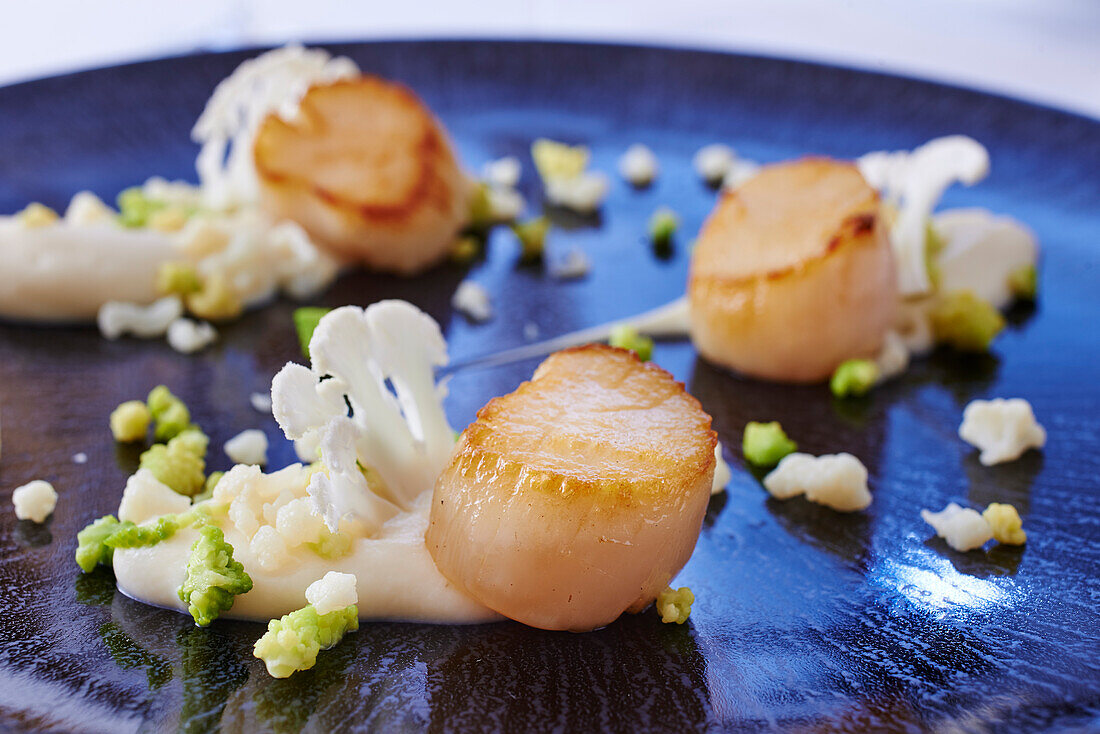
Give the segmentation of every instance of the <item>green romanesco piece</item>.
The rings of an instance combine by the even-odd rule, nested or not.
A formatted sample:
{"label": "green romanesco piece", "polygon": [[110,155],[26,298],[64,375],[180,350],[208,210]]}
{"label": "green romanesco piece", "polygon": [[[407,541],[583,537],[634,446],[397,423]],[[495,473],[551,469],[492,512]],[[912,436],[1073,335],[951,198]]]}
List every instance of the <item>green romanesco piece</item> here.
{"label": "green romanesco piece", "polygon": [[472,235],[465,235],[456,239],[449,252],[449,258],[451,262],[460,265],[466,265],[471,263],[481,255],[482,249],[482,241],[479,237]]}
{"label": "green romanesco piece", "polygon": [[543,138],[534,141],[531,147],[531,155],[541,179],[545,182],[556,180],[565,180],[575,178],[583,174],[588,165],[590,153],[586,146],[573,146],[560,142]]}
{"label": "green romanesco piece", "polygon": [[77,533],[78,546],[75,555],[76,562],[85,573],[89,573],[95,569],[97,565],[109,565],[112,561],[114,549],[106,545],[105,541],[119,528],[119,521],[112,515],[106,515],[96,520]]}
{"label": "green romanesco piece", "polygon": [[111,414],[109,418],[110,428],[115,441],[127,443],[141,441],[146,437],[152,417],[151,413],[145,403],[137,400],[121,403]]}
{"label": "green romanesco piece", "polygon": [[186,579],[179,589],[178,595],[181,601],[188,605],[188,611],[199,626],[207,626],[223,612],[232,607],[235,595],[247,593],[254,584],[240,562],[233,560],[233,548],[224,538],[222,530],[215,525],[205,525],[199,531],[199,537],[193,545],[187,567]]}
{"label": "green romanesco piece", "polygon": [[935,338],[937,342],[946,344],[960,351],[977,352],[987,352],[993,339],[1005,326],[1004,318],[991,304],[968,290],[960,290],[946,295],[935,304],[930,312],[930,320]]}
{"label": "green romanesco piece", "polygon": [[639,334],[637,330],[629,326],[617,326],[612,328],[609,337],[609,344],[614,347],[624,348],[635,352],[641,361],[649,361],[652,357],[654,342],[650,337]]}
{"label": "green romanesco piece", "polygon": [[545,241],[551,225],[550,221],[545,215],[530,220],[512,225],[511,229],[518,239],[521,246],[520,261],[526,263],[534,263],[542,260],[545,247]]}
{"label": "green romanesco piece", "polygon": [[120,522],[112,533],[103,541],[105,546],[112,549],[125,549],[152,546],[171,538],[181,529],[191,527],[200,528],[212,522],[218,509],[225,509],[225,506],[213,507],[207,504],[194,506],[183,513],[163,515],[150,522],[139,525],[129,521]]}
{"label": "green romanesco piece", "polygon": [[879,378],[880,371],[875,361],[863,359],[849,359],[839,365],[830,379],[830,390],[834,396],[840,398],[865,395],[872,388]]}
{"label": "green romanesco piece", "polygon": [[199,494],[194,496],[192,501],[196,504],[211,499],[214,491],[218,483],[224,475],[225,471],[214,471],[207,477],[203,487],[203,491]]}
{"label": "green romanesco piece", "polygon": [[777,420],[768,423],[756,422],[750,422],[746,425],[743,436],[742,448],[746,460],[755,465],[764,467],[776,465],[781,459],[797,450],[797,444],[786,435],[781,425]]}
{"label": "green romanesco piece", "polygon": [[659,207],[652,215],[649,220],[648,227],[649,235],[652,243],[658,246],[667,246],[670,242],[679,225],[679,219],[674,211],[666,207]]}
{"label": "green romanesco piece", "polygon": [[662,623],[671,623],[682,624],[688,620],[695,597],[689,587],[681,587],[675,590],[670,587],[659,593],[656,602],[656,608],[661,617]]}
{"label": "green romanesco piece", "polygon": [[357,608],[354,604],[321,616],[311,604],[275,620],[271,620],[266,633],[254,644],[254,655],[264,661],[270,676],[277,678],[285,678],[297,671],[311,669],[315,664],[319,650],[330,648],[340,641],[346,633],[358,629]]}
{"label": "green romanesco piece", "polygon": [[324,526],[317,541],[305,543],[306,547],[322,558],[332,560],[345,556],[351,550],[352,539],[348,534],[341,532],[333,532]]}
{"label": "green romanesco piece", "polygon": [[477,182],[473,189],[470,199],[467,229],[477,232],[483,232],[488,229],[494,224],[494,220],[488,183],[483,182]]}
{"label": "green romanesco piece", "polygon": [[1011,291],[1017,299],[1032,301],[1036,299],[1037,293],[1038,281],[1037,267],[1033,264],[1018,268],[1010,273],[1008,279],[1008,284]]}
{"label": "green romanesco piece", "polygon": [[190,264],[185,262],[167,262],[162,264],[157,273],[157,291],[163,295],[177,295],[184,296],[201,291],[203,286],[202,281],[194,267]]}
{"label": "green romanesco piece", "polygon": [[244,305],[227,276],[221,273],[213,273],[202,285],[202,289],[187,296],[186,301],[187,309],[196,317],[210,321],[227,321],[238,317],[244,311]]}
{"label": "green romanesco piece", "polygon": [[309,345],[313,334],[322,318],[333,309],[322,307],[301,307],[294,310],[292,317],[303,355],[308,359],[310,358]]}
{"label": "green romanesco piece", "polygon": [[136,186],[125,189],[117,195],[117,203],[119,211],[118,220],[122,226],[130,228],[138,228],[148,226],[149,218],[156,212],[163,209],[167,206],[166,202],[149,198],[140,186]]}
{"label": "green romanesco piece", "polygon": [[155,429],[154,434],[157,441],[166,441],[173,438],[191,425],[191,418],[189,410],[184,402],[177,397],[164,385],[159,385],[150,392],[147,398],[146,404],[155,423]]}
{"label": "green romanesco piece", "polygon": [[149,469],[157,479],[178,493],[189,496],[194,496],[203,490],[206,479],[205,470],[205,457],[209,439],[198,429],[192,426],[164,444],[156,444],[141,454],[139,461],[140,468]]}

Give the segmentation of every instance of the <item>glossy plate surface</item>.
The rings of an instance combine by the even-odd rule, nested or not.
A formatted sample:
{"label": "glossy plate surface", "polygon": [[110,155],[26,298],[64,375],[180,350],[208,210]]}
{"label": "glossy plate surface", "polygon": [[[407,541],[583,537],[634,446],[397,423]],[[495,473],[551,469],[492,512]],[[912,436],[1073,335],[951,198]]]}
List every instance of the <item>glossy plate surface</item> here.
{"label": "glossy plate surface", "polygon": [[[515,263],[518,247],[505,230],[493,236],[487,258],[468,273],[494,296],[496,318],[474,326],[449,308],[449,297],[465,272],[449,265],[413,281],[353,274],[319,300],[332,306],[401,296],[428,310],[445,327],[454,360],[523,343],[527,323],[546,337],[660,305],[683,293],[689,243],[715,199],[691,171],[690,156],[705,143],[727,141],[749,158],[770,162],[810,152],[851,157],[872,149],[909,148],[939,134],[967,133],[989,146],[993,174],[977,188],[949,192],[945,205],[978,205],[1011,214],[1035,229],[1045,249],[1037,308],[1017,309],[989,357],[934,356],[863,401],[835,403],[824,387],[782,387],[737,379],[698,360],[688,342],[658,344],[654,359],[682,379],[712,415],[735,471],[728,493],[713,499],[694,557],[678,579],[698,596],[689,625],[662,625],[652,610],[586,635],[551,634],[508,623],[469,628],[367,623],[306,673],[276,682],[250,654],[261,625],[221,621],[202,631],[180,614],[144,606],[115,593],[110,573],[81,576],[72,559],[77,529],[114,510],[139,451],[113,445],[105,422],[111,408],[164,382],[185,399],[212,439],[211,468],[228,468],[221,444],[244,428],[261,427],[272,439],[273,468],[294,460],[271,417],[254,412],[248,401],[286,361],[300,359],[290,320],[292,304],[280,301],[224,329],[219,346],[197,357],[178,355],[162,342],[105,341],[92,329],[0,326],[3,453],[0,469],[0,727],[67,731],[441,729],[684,731],[697,728],[999,731],[1100,727],[1100,161],[1100,124],[985,94],[853,71],[733,55],[613,46],[498,42],[400,42],[332,47],[369,70],[403,81],[420,93],[446,123],[469,167],[508,153],[524,159],[523,191],[537,205],[538,191],[526,149],[537,135],[589,144],[596,168],[612,173],[612,189],[598,221],[562,217],[549,245],[555,253],[579,245],[594,262],[589,278],[563,284]],[[214,85],[249,53],[188,57],[83,73],[0,89],[0,211],[11,212],[33,199],[58,207],[82,187],[107,197],[151,175],[194,177],[189,129]],[[875,501],[867,512],[846,517],[799,500],[772,501],[738,457],[745,422],[775,419],[810,453],[852,452],[868,464]],[[987,469],[955,435],[964,405],[974,397],[1027,397],[1050,434],[1047,450]],[[1031,539],[1025,547],[958,554],[934,539],[918,512],[951,501],[977,506],[1003,500],[1019,507]],[[534,370],[532,362],[456,375],[447,408],[455,426],[466,425],[488,398],[511,390]],[[50,479],[61,493],[57,511],[44,527],[16,521],[9,502],[12,488],[35,478]],[[653,188],[635,192],[614,175],[615,159],[633,142],[645,142],[657,152],[663,171]],[[670,257],[658,257],[645,240],[646,218],[660,204],[678,211],[684,222]]]}

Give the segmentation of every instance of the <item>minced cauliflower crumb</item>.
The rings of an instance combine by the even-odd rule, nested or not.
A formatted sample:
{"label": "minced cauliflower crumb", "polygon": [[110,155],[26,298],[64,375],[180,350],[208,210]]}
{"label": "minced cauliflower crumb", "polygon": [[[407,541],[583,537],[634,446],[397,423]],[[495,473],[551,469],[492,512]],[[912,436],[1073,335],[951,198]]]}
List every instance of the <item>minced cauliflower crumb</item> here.
{"label": "minced cauliflower crumb", "polygon": [[324,577],[312,583],[306,590],[305,595],[307,600],[319,614],[324,615],[358,603],[358,597],[356,587],[357,578],[352,574],[328,571]]}
{"label": "minced cauliflower crumb", "polygon": [[13,490],[12,500],[17,518],[21,520],[30,520],[36,523],[43,523],[56,507],[57,494],[52,485],[44,480],[34,480]]}
{"label": "minced cauliflower crumb", "polygon": [[110,415],[109,421],[111,432],[116,442],[134,442],[144,440],[147,434],[150,423],[152,419],[152,414],[144,402],[136,400],[121,403]]}
{"label": "minced cauliflower crumb", "polygon": [[493,313],[488,291],[482,285],[470,280],[464,280],[459,285],[452,297],[451,302],[452,307],[464,314],[473,321],[480,322],[490,319]]}
{"label": "minced cauliflower crumb", "polygon": [[670,587],[659,593],[656,602],[656,608],[661,617],[663,623],[671,623],[682,624],[688,620],[695,597],[689,587],[681,587],[674,590]]}
{"label": "minced cauliflower crumb", "polygon": [[692,163],[698,175],[705,181],[712,184],[717,183],[723,179],[733,166],[736,156],[733,150],[729,146],[722,144],[711,144],[699,149],[694,156]]}
{"label": "minced cauliflower crumb", "polygon": [[264,525],[259,527],[253,536],[249,544],[249,548],[257,563],[264,572],[275,572],[290,560],[287,545],[281,536],[272,525]]}
{"label": "minced cauliflower crumb", "polygon": [[792,453],[783,458],[775,469],[764,478],[763,483],[768,492],[778,499],[788,499],[803,493],[809,501],[822,504],[842,512],[850,512],[864,509],[871,504],[872,498],[867,485],[868,473],[863,464],[855,457],[846,453],[816,457],[806,453]]}
{"label": "minced cauliflower crumb", "polygon": [[624,154],[619,158],[618,167],[620,175],[628,182],[634,186],[639,187],[647,186],[656,178],[659,168],[657,159],[652,150],[643,144],[637,143],[630,146]]}
{"label": "minced cauliflower crumb", "polygon": [[980,450],[979,460],[983,465],[988,466],[1017,459],[1030,448],[1042,448],[1046,441],[1046,431],[1037,421],[1029,402],[1021,398],[1007,399],[998,398],[991,400],[974,400],[966,406],[958,433],[963,440]]}
{"label": "minced cauliflower crumb", "polygon": [[979,548],[995,536],[988,520],[972,509],[962,507],[955,503],[949,503],[941,512],[935,512],[925,509],[920,513],[923,520],[933,527],[939,537],[943,538],[951,548],[963,552]]}
{"label": "minced cauliflower crumb", "polygon": [[983,511],[982,516],[988,523],[997,542],[1008,545],[1021,545],[1026,543],[1027,537],[1026,533],[1022,528],[1022,521],[1014,505],[1003,503],[992,503]]}
{"label": "minced cauliflower crumb", "polygon": [[266,434],[262,431],[255,428],[243,431],[227,441],[224,446],[225,453],[232,461],[238,464],[266,465],[267,461],[268,440]]}

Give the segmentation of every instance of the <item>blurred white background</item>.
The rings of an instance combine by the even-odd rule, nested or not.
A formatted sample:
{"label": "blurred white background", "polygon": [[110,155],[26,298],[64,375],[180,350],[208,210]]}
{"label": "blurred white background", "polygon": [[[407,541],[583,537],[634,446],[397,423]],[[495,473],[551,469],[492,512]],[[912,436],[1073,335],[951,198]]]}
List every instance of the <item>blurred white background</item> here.
{"label": "blurred white background", "polygon": [[933,79],[1003,93],[1100,117],[1100,0],[612,0],[495,0],[415,2],[331,0],[41,0],[35,2],[4,0],[0,26],[0,84],[81,68],[204,49],[299,40],[344,40],[434,37],[505,37],[628,41],[723,49],[830,62]]}

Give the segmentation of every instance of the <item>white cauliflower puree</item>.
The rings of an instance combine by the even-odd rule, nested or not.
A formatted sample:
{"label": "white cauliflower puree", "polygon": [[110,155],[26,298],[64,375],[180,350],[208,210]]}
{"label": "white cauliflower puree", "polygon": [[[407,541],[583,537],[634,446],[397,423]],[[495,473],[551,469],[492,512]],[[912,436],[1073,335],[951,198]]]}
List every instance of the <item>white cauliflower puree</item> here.
{"label": "white cauliflower puree", "polygon": [[[257,305],[281,291],[298,298],[309,297],[327,286],[337,275],[338,263],[315,247],[304,231],[294,222],[271,221],[259,208],[251,152],[254,130],[270,112],[293,118],[299,100],[311,84],[357,72],[350,59],[333,58],[321,50],[289,46],[245,62],[216,89],[191,134],[202,146],[196,164],[200,186],[151,178],[141,188],[141,195],[157,207],[145,221],[126,221],[91,192],[77,193],[62,217],[35,203],[18,215],[0,216],[0,255],[5,277],[0,280],[0,317],[41,322],[93,321],[98,315],[105,334],[133,333],[144,337],[164,335],[169,325],[148,322],[138,308],[153,303],[159,297],[157,275],[165,264],[181,263],[193,266],[201,278],[222,278],[234,300],[246,307]],[[176,342],[191,347],[197,342],[177,333]],[[100,313],[102,307],[111,306],[106,315]]]}
{"label": "white cauliflower puree", "polygon": [[[203,503],[253,582],[252,590],[236,597],[226,616],[269,620],[299,608],[310,585],[331,571],[355,576],[360,618],[438,623],[480,623],[500,617],[451,585],[437,569],[424,541],[435,479],[448,461],[455,437],[442,409],[443,386],[435,383],[434,369],[447,363],[446,345],[436,322],[413,306],[402,301],[383,301],[367,308],[343,307],[324,316],[310,341],[312,368],[290,363],[277,374],[272,383],[272,410],[288,439],[316,441],[321,459],[313,465],[295,464],[265,475],[258,466],[238,464],[223,476]],[[176,593],[186,577],[188,558],[199,531],[187,527],[164,541],[147,547],[115,550],[113,564],[119,589],[131,597],[156,605],[186,610]],[[187,508],[187,501],[141,470],[128,483],[119,512],[120,518],[144,524]]]}

